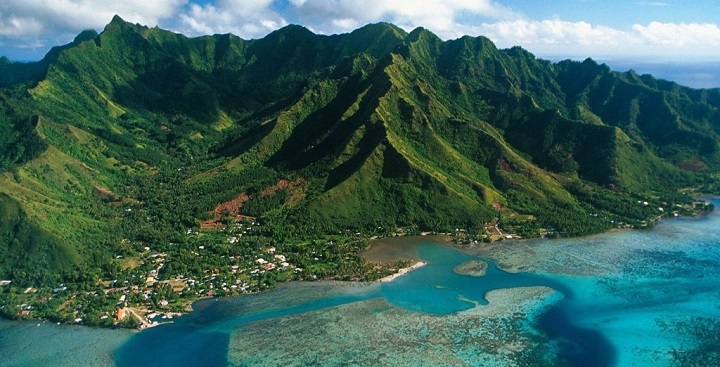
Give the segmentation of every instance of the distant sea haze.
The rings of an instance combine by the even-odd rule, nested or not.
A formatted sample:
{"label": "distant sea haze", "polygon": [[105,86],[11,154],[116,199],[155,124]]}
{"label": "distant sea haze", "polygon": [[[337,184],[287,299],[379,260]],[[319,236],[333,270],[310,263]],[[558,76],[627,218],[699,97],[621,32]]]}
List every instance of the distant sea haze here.
{"label": "distant sea haze", "polygon": [[[612,71],[621,72],[626,72],[633,69],[638,75],[649,74],[655,78],[675,82],[681,85],[697,89],[706,88],[720,88],[720,60],[712,61],[696,61],[660,60],[649,58],[645,59],[629,58],[619,58],[596,56],[589,55],[589,57],[599,64],[606,64]],[[555,62],[569,59],[582,62],[586,57],[578,56],[571,56],[555,54],[544,54],[540,53],[535,55],[539,58]]]}
{"label": "distant sea haze", "polygon": [[606,63],[613,71],[625,72],[631,69],[635,71],[638,75],[646,74],[650,74],[657,78],[672,81],[682,85],[694,88],[720,88],[720,61],[712,62],[690,62],[686,63],[678,62],[645,62],[618,60],[595,60],[599,63]]}

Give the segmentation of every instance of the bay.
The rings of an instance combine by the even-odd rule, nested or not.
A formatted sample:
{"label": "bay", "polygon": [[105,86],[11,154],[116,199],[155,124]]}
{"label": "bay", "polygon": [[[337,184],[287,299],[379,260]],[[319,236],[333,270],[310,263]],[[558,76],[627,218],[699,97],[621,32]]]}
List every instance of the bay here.
{"label": "bay", "polygon": [[[463,366],[632,366],[720,365],[720,215],[716,212],[702,217],[665,220],[650,231],[622,231],[575,239],[520,241],[470,246],[460,250],[424,240],[404,244],[401,253],[424,260],[429,264],[387,283],[302,282],[285,284],[270,292],[232,298],[197,301],[194,313],[174,319],[174,323],[138,333],[31,322],[0,321],[0,366],[87,365],[149,366],[154,365],[195,366],[302,366],[306,365]],[[484,277],[459,274],[454,271],[461,264],[480,261],[489,263]]]}

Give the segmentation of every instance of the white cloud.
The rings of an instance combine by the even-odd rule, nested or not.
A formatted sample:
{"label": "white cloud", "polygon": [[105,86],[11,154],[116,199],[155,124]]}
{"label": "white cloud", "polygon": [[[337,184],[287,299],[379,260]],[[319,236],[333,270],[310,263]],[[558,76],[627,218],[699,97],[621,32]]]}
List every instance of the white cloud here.
{"label": "white cloud", "polygon": [[476,27],[468,27],[469,31],[485,35],[504,47],[508,47],[513,45],[532,44],[538,45],[550,44],[587,45],[599,44],[611,46],[633,42],[631,35],[625,32],[603,26],[596,26],[586,22],[569,22],[557,18],[552,20],[532,21],[523,19],[519,20],[493,23],[486,23]]}
{"label": "white cloud", "polygon": [[668,6],[671,4],[664,2],[659,2],[643,1],[642,1],[634,3],[637,5],[647,6],[651,6],[662,7]]}
{"label": "white cloud", "polygon": [[201,34],[232,33],[245,38],[254,38],[263,36],[269,32],[288,24],[286,20],[278,13],[271,9],[272,0],[219,0],[215,3],[209,3],[204,5],[190,4],[188,11],[178,16],[184,25],[179,26],[181,32],[193,35]]}
{"label": "white cloud", "polygon": [[300,20],[312,29],[324,33],[333,33],[349,31],[356,27],[370,22],[387,21],[395,24],[407,30],[420,26],[430,29],[442,37],[448,38],[459,35],[456,28],[457,20],[464,17],[482,17],[490,19],[508,19],[516,16],[511,10],[491,0],[416,0],[411,2],[402,0],[294,0],[290,3],[295,6]]}
{"label": "white cloud", "polygon": [[[385,21],[393,23],[407,30],[420,26],[427,28],[445,40],[467,35],[485,35],[502,47],[520,45],[544,58],[553,56],[578,58],[611,56],[660,57],[670,58],[691,57],[720,60],[720,27],[716,24],[647,22],[620,29],[582,21],[569,21],[556,17],[549,19],[531,19],[503,5],[501,0],[210,0],[0,0],[0,54],[8,54],[6,50],[35,49],[37,59],[52,46],[69,42],[81,30],[90,28],[101,30],[116,13],[127,21],[165,28],[191,36],[220,33],[233,33],[244,38],[258,38],[293,21],[303,25],[318,33],[328,34],[347,32],[371,22]],[[635,4],[658,7],[665,6],[666,1],[635,1]]]}
{"label": "white cloud", "polygon": [[632,27],[633,31],[637,33],[642,38],[645,43],[656,45],[679,46],[693,46],[716,47],[720,46],[720,27],[715,24],[685,23],[676,24],[672,23],[651,22],[649,25],[645,26],[637,24]]}
{"label": "white cloud", "polygon": [[596,58],[625,56],[637,58],[650,57],[661,57],[665,59],[680,59],[690,57],[709,59],[720,59],[720,26],[713,24],[681,24],[653,22],[647,25],[636,24],[626,31],[600,25],[595,25],[585,22],[573,22],[556,19],[533,21],[524,19],[486,23],[476,26],[463,27],[466,33],[485,35],[501,47],[520,45],[541,56],[556,57],[560,56],[576,58],[594,57]]}
{"label": "white cloud", "polygon": [[111,20],[113,15],[118,14],[126,20],[149,25],[157,25],[161,19],[172,17],[185,4],[186,0],[90,0],[4,0],[0,6],[0,34],[7,35],[36,35],[67,32],[76,33],[84,29],[100,29]]}
{"label": "white cloud", "polygon": [[12,15],[5,17],[0,17],[0,35],[7,36],[17,36],[29,34],[40,34],[43,28],[43,24],[35,19],[28,17],[24,17]]}
{"label": "white cloud", "polygon": [[153,26],[158,25],[164,20],[173,17],[183,7],[187,0],[1,0],[0,5],[0,39],[5,44],[0,49],[0,55],[7,55],[16,60],[38,60],[52,46],[68,43],[81,31],[87,29],[100,30],[117,14],[127,21]]}
{"label": "white cloud", "polygon": [[[289,0],[297,12],[299,21],[314,31],[327,34],[350,31],[369,22],[388,21],[408,30],[421,26],[429,29],[445,40],[466,35],[485,35],[502,47],[520,45],[541,55],[575,57],[633,55],[637,57],[647,56],[678,57],[679,50],[686,55],[720,58],[720,28],[714,24],[680,24],[652,22],[647,25],[635,25],[627,29],[619,29],[582,21],[566,21],[558,17],[542,20],[531,20],[496,1],[488,0],[475,1],[471,0],[418,0],[411,2],[400,0]],[[660,7],[668,4],[661,1],[643,1],[636,4]]]}

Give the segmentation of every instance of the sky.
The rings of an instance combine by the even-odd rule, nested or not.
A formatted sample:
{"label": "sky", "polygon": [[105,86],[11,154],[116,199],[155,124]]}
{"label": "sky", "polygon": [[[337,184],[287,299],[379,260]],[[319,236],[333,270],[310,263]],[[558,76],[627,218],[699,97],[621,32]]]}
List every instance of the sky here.
{"label": "sky", "polygon": [[3,0],[0,4],[0,55],[19,61],[39,60],[51,47],[69,42],[84,29],[102,30],[115,14],[130,22],[159,27],[190,36],[231,33],[246,39],[260,38],[272,31],[289,24],[300,24],[319,34],[345,33],[369,23],[390,22],[408,31],[421,26],[447,40],[465,35],[489,37],[501,48],[519,45],[540,57],[552,60],[592,58],[601,62],[635,69],[639,72],[662,69],[669,65],[692,65],[688,72],[712,86],[720,86],[720,0],[552,0],[229,0]]}

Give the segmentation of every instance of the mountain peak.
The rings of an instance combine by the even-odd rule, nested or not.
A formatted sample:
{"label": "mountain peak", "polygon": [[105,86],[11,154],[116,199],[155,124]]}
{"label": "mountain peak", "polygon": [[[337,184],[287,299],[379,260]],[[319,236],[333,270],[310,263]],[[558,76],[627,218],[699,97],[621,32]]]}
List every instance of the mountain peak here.
{"label": "mountain peak", "polygon": [[125,29],[129,28],[138,31],[145,30],[149,27],[136,23],[134,24],[125,20],[118,15],[114,15],[111,22],[106,25],[104,31],[108,31]]}
{"label": "mountain peak", "polygon": [[109,24],[123,24],[128,23],[123,19],[117,14],[115,14],[111,20]]}
{"label": "mountain peak", "polygon": [[409,44],[421,41],[428,44],[437,46],[443,42],[439,37],[432,32],[422,27],[418,27],[411,31],[408,35],[405,40],[406,43]]}
{"label": "mountain peak", "polygon": [[304,26],[296,24],[289,24],[272,32],[267,36],[274,35],[295,34],[316,35],[313,32]]}
{"label": "mountain peak", "polygon": [[384,22],[380,22],[376,23],[369,23],[351,32],[351,33],[362,32],[385,32],[389,31],[394,33],[398,35],[402,35],[403,38],[407,36],[407,32],[406,32],[392,23]]}
{"label": "mountain peak", "polygon": [[82,43],[82,42],[91,40],[95,39],[98,35],[98,34],[95,30],[89,29],[83,31],[76,36],[71,44],[76,45]]}
{"label": "mountain peak", "polygon": [[413,40],[415,40],[419,38],[424,35],[430,34],[435,35],[430,31],[423,27],[418,27],[414,29],[408,34],[408,39]]}

